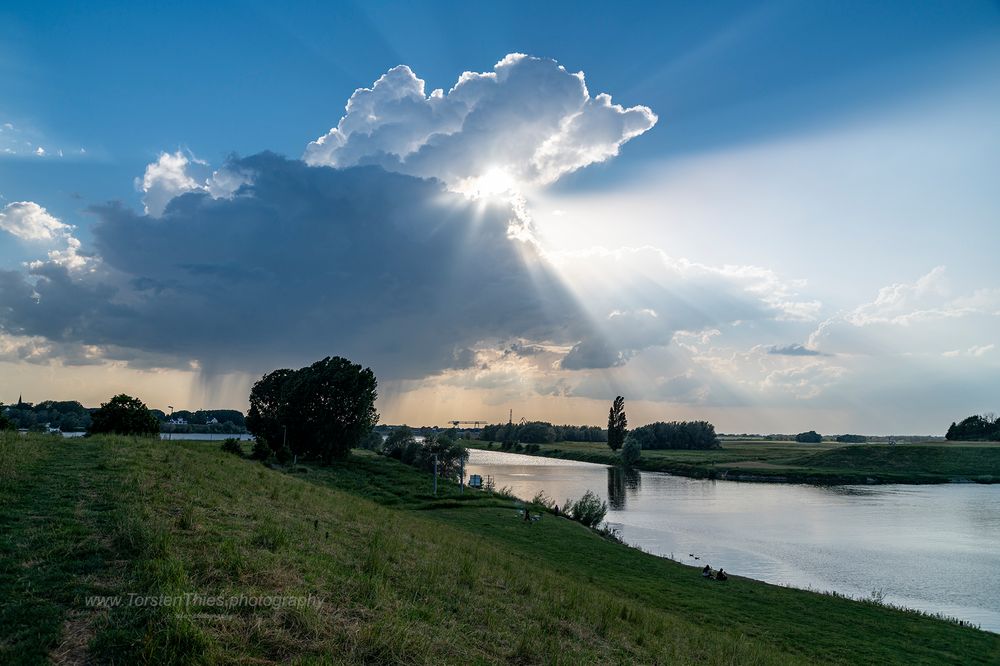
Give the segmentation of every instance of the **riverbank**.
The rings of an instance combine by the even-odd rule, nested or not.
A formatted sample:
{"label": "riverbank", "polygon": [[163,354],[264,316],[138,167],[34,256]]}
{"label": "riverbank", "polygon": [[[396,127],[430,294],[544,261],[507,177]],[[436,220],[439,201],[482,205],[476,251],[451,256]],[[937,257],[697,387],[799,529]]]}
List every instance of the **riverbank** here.
{"label": "riverbank", "polygon": [[[897,445],[877,444],[848,445],[831,443],[809,444],[793,442],[764,442],[756,441],[724,441],[720,449],[702,450],[645,450],[635,467],[644,471],[664,472],[693,478],[776,483],[800,483],[826,485],[882,484],[1000,483],[1000,443],[939,443]],[[581,442],[557,442],[538,445],[538,449],[518,453],[610,465],[619,464],[618,456],[603,443]],[[471,448],[498,450],[500,443],[463,440]]]}
{"label": "riverbank", "polygon": [[[29,437],[4,439],[0,449],[0,662],[68,661],[188,663],[310,661],[368,663],[992,663],[1000,654],[1000,636],[914,613],[736,578],[724,583],[702,580],[696,570],[604,539],[575,522],[545,514],[534,524],[520,520],[516,500],[442,485],[438,498],[431,495],[428,475],[363,451],[334,466],[275,469],[219,451],[218,444],[99,437],[68,441]],[[130,593],[146,597],[309,598],[322,600],[322,605],[270,607],[146,606],[87,607],[85,598],[96,595],[127,598]]]}

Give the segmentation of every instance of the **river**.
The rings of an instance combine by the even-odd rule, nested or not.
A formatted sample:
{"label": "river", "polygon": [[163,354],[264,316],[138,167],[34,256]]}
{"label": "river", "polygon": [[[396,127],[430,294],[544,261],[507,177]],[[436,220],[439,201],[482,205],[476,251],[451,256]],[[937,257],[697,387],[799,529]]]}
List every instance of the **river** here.
{"label": "river", "polygon": [[886,602],[966,620],[1000,634],[1000,485],[956,484],[928,485],[819,486],[700,480],[653,472],[629,472],[594,464],[491,451],[471,450],[466,473],[493,477],[496,488],[509,487],[516,496],[529,499],[542,490],[562,507],[566,498],[578,498],[589,488],[610,503],[606,520],[632,546],[691,565],[721,567],[734,574],[782,585],[867,597],[876,589],[884,593]]}

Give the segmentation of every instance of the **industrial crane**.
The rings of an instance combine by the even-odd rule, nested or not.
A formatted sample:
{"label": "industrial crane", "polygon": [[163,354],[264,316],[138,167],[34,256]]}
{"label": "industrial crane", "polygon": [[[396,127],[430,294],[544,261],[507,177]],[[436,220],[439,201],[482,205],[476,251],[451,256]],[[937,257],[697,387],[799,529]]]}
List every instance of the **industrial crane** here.
{"label": "industrial crane", "polygon": [[488,420],[477,420],[473,421],[469,420],[453,420],[448,422],[455,428],[457,428],[461,425],[473,425],[477,430],[480,426],[480,424],[485,425],[489,424]]}

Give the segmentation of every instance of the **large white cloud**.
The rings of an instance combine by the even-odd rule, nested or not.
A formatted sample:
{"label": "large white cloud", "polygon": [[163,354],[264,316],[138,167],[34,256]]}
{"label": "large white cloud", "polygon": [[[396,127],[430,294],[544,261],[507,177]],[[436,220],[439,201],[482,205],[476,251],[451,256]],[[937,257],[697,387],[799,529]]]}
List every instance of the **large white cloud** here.
{"label": "large white cloud", "polygon": [[45,208],[36,203],[28,201],[12,202],[0,210],[0,229],[24,240],[35,241],[49,241],[61,238],[70,233],[71,227],[50,214]]}
{"label": "large white cloud", "polygon": [[37,203],[26,201],[10,203],[0,210],[0,231],[5,231],[23,240],[53,244],[65,244],[65,248],[48,250],[47,256],[50,262],[73,270],[81,269],[87,265],[88,258],[82,254],[80,241],[72,235],[73,226],[62,222]]}
{"label": "large white cloud", "polygon": [[360,164],[379,164],[388,169],[419,176],[439,178],[455,189],[476,189],[476,180],[501,174],[516,184],[549,184],[564,174],[617,155],[622,144],[650,129],[657,121],[656,115],[644,105],[627,108],[613,104],[609,95],[590,96],[582,73],[571,73],[555,61],[512,53],[497,63],[491,73],[464,72],[449,92],[438,89],[426,95],[424,84],[405,64],[391,69],[370,87],[356,90],[337,126],[308,145],[303,158],[311,165],[348,166]]}

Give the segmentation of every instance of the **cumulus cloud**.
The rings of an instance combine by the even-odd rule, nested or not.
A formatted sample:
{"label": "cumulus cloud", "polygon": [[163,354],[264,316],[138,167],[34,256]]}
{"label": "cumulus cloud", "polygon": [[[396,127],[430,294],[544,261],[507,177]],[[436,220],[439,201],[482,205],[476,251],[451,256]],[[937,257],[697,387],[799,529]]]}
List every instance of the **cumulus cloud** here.
{"label": "cumulus cloud", "polygon": [[[337,127],[307,147],[302,163],[267,154],[231,159],[215,173],[188,151],[162,152],[135,181],[146,215],[138,215],[119,204],[95,207],[94,248],[86,253],[76,239],[55,225],[49,233],[66,239],[66,248],[49,250],[47,259],[29,263],[29,273],[0,272],[0,328],[16,335],[43,338],[62,345],[86,345],[120,355],[132,348],[139,364],[144,357],[202,369],[265,368],[328,353],[342,353],[366,359],[390,377],[410,377],[476,367],[478,351],[501,340],[517,340],[506,351],[515,357],[568,355],[567,367],[607,362],[591,359],[601,332],[593,326],[534,242],[523,199],[471,203],[453,192],[507,193],[520,186],[550,183],[566,173],[617,155],[623,143],[653,127],[657,118],[646,106],[622,107],[605,94],[590,96],[582,73],[571,73],[553,60],[511,54],[486,73],[465,72],[450,90],[425,93],[424,83],[405,65],[391,69],[371,87],[354,92]],[[615,349],[612,353],[623,364],[629,354]],[[225,322],[232,328],[221,335],[216,323]]]}
{"label": "cumulus cloud", "polygon": [[403,64],[388,71],[369,88],[360,88],[352,95],[337,126],[308,145],[303,158],[311,165],[348,166],[374,163],[397,172],[441,179],[454,189],[476,189],[484,176],[492,189],[506,181],[523,184],[549,184],[569,172],[617,155],[622,144],[652,128],[658,117],[645,106],[624,107],[614,104],[608,94],[590,95],[582,72],[572,73],[553,60],[510,53],[486,73],[464,72],[448,93],[438,89],[426,95],[424,82]]}
{"label": "cumulus cloud", "polygon": [[65,243],[64,249],[53,249],[47,252],[49,262],[74,270],[80,269],[87,265],[88,258],[81,251],[81,242],[72,235],[73,227],[52,215],[43,207],[33,202],[13,202],[0,210],[0,231],[5,231],[23,240],[47,243]]}
{"label": "cumulus cloud", "polygon": [[161,215],[169,201],[181,194],[202,189],[202,185],[187,172],[192,161],[181,150],[174,153],[162,152],[156,161],[147,165],[143,177],[136,182],[138,188],[144,193],[143,200],[146,213],[155,216]]}
{"label": "cumulus cloud", "polygon": [[99,222],[92,228],[100,268],[78,276],[51,260],[33,265],[28,277],[17,271],[0,271],[0,327],[9,332],[61,342],[130,349],[173,358],[175,367],[188,367],[193,359],[204,371],[267,370],[278,364],[292,364],[329,354],[343,354],[372,364],[382,377],[416,377],[472,364],[474,344],[486,339],[523,337],[530,340],[569,339],[580,334],[576,308],[532,246],[507,237],[510,208],[504,204],[479,205],[443,189],[440,183],[368,167],[343,169],[313,168],[269,153],[230,161],[228,171],[255,175],[236,198],[216,198],[200,187],[172,199],[159,216],[140,215],[118,204],[93,208]]}
{"label": "cumulus cloud", "polygon": [[34,202],[26,201],[10,203],[0,210],[0,229],[24,240],[35,241],[49,241],[64,237],[71,229],[70,225],[65,224],[51,214],[43,207]]}
{"label": "cumulus cloud", "polygon": [[162,152],[156,161],[147,165],[143,177],[136,179],[136,186],[143,194],[144,209],[147,214],[158,217],[163,214],[170,201],[183,194],[191,192],[206,192],[214,198],[230,198],[244,185],[252,181],[252,174],[239,170],[235,162],[230,162],[223,168],[213,172],[208,177],[200,178],[191,172],[197,167],[202,171],[208,171],[208,164],[179,150],[173,153]]}
{"label": "cumulus cloud", "polygon": [[[572,74],[551,60],[512,54],[487,73],[464,73],[450,91],[425,92],[424,83],[405,65],[390,70],[371,87],[354,92],[337,127],[307,147],[303,161],[267,153],[231,159],[215,171],[186,151],[163,152],[136,181],[146,214],[116,204],[94,207],[93,247],[85,251],[64,225],[50,231],[67,243],[23,271],[0,271],[0,332],[47,346],[33,358],[117,359],[139,367],[197,368],[207,373],[258,372],[338,353],[372,365],[381,378],[402,381],[437,375],[440,382],[519,393],[533,380],[536,394],[614,396],[630,373],[640,372],[649,398],[692,403],[727,392],[712,372],[725,372],[723,356],[696,349],[738,330],[780,325],[813,326],[821,304],[800,295],[805,285],[756,266],[706,266],[648,247],[568,253],[546,252],[533,239],[521,201],[497,197],[474,202],[461,195],[476,192],[506,193],[522,186],[549,184],[567,173],[616,155],[623,143],[653,127],[657,118],[647,107],[619,107],[606,95],[590,96],[582,73]],[[756,387],[794,384],[801,379],[787,363],[815,348],[811,344],[755,349]],[[773,336],[773,341],[802,338],[805,331]],[[670,363],[658,351],[680,348]]]}

